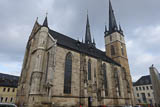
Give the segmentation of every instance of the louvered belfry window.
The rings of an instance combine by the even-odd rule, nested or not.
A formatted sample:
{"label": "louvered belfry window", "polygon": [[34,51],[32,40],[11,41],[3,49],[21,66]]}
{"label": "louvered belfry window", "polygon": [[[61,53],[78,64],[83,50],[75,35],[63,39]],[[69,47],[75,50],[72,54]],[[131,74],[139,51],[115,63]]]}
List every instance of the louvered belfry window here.
{"label": "louvered belfry window", "polygon": [[66,56],[65,63],[65,67],[64,80],[64,93],[66,94],[70,94],[71,92],[71,88],[72,74],[72,54],[69,52]]}
{"label": "louvered belfry window", "polygon": [[115,49],[113,45],[111,45],[111,55],[115,55]]}

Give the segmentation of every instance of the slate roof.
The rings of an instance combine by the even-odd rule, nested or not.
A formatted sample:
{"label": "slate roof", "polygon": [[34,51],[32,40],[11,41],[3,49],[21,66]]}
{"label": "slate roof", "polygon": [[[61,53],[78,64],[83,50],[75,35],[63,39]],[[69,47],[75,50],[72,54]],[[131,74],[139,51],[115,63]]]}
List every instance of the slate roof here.
{"label": "slate roof", "polygon": [[133,82],[133,86],[147,85],[153,84],[151,83],[151,79],[150,75],[145,75],[147,76],[143,76],[138,80],[134,83]]}
{"label": "slate roof", "polygon": [[89,56],[100,59],[107,62],[120,66],[121,65],[110,58],[111,57],[106,56],[105,52],[104,52],[100,50],[95,47],[90,46],[77,40],[75,40],[69,37],[59,33],[50,29],[49,30],[49,34],[50,32],[51,36],[57,40],[57,45],[67,48],[71,50],[77,51],[78,52],[83,53]]}
{"label": "slate roof", "polygon": [[0,86],[8,87],[12,87],[17,88],[18,84],[18,80],[19,78],[20,77],[16,76],[5,74],[0,73]]}

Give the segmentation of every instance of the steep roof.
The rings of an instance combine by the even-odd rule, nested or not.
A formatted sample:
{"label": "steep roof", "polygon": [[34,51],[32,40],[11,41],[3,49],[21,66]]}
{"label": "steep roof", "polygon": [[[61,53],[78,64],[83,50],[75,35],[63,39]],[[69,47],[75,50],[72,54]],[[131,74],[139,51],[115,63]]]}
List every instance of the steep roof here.
{"label": "steep roof", "polygon": [[143,76],[134,83],[133,82],[133,86],[146,85],[152,84],[151,81],[150,75],[145,75],[147,76]]}
{"label": "steep roof", "polygon": [[12,87],[16,88],[18,85],[18,81],[19,77],[17,76],[16,76],[5,74],[0,73],[0,86],[8,87]]}
{"label": "steep roof", "polygon": [[87,56],[92,56],[92,57],[100,59],[109,63],[111,63],[119,66],[121,65],[110,58],[111,57],[106,56],[105,52],[104,52],[100,50],[95,47],[90,47],[92,46],[86,45],[87,44],[81,42],[77,40],[75,40],[69,37],[59,33],[50,29],[49,30],[49,34],[50,32],[51,36],[57,40],[57,44],[60,46],[76,51],[82,53],[89,55]]}

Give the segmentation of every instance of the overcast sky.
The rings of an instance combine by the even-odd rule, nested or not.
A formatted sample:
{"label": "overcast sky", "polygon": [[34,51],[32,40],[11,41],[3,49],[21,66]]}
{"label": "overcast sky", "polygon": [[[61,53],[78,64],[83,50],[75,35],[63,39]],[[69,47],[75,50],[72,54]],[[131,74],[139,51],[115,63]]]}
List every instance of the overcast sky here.
{"label": "overcast sky", "polygon": [[[49,27],[54,30],[69,36],[75,39],[79,38],[80,40],[84,37],[85,33],[86,15],[88,9],[92,37],[94,37],[96,41],[96,45],[99,49],[104,50],[104,30],[105,22],[108,26],[108,7],[108,0],[0,0],[0,56],[0,73],[6,73],[16,75],[20,75],[24,54],[25,49],[27,41],[33,27],[35,21],[37,16],[40,24],[42,24],[47,12],[48,12],[48,17]],[[117,23],[121,23],[122,27],[124,31],[127,48],[129,63],[133,81],[135,81],[143,75],[149,75],[149,68],[153,63],[157,69],[160,70],[160,14],[159,12],[160,8],[160,0],[111,0],[117,21]]]}

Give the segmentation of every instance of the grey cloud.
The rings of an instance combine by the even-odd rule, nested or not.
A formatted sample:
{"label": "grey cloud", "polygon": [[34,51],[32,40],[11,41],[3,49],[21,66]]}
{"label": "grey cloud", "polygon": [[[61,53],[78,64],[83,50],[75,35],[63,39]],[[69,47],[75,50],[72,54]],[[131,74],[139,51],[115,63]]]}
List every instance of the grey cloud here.
{"label": "grey cloud", "polygon": [[[104,26],[106,22],[108,26],[108,0],[22,0],[1,0],[0,3],[1,10],[0,11],[1,16],[0,19],[0,35],[1,39],[0,46],[0,63],[7,62],[17,62],[22,63],[25,47],[32,28],[37,16],[40,18],[38,19],[39,23],[43,22],[46,12],[48,11],[48,15],[49,27],[59,32],[67,35],[75,39],[80,38],[78,39],[84,38],[87,9],[88,9],[89,16],[91,27],[91,32],[94,37],[96,41],[97,47],[104,50]],[[154,43],[150,43],[144,40],[146,39],[148,40],[150,38],[144,38],[143,32],[148,32],[149,36],[151,31],[145,29],[146,27],[153,26],[160,26],[160,19],[159,21],[160,14],[158,14],[159,7],[160,1],[158,0],[112,0],[112,3],[118,24],[120,21],[125,34],[126,42],[131,41],[133,42],[132,46],[128,48],[128,54],[131,70],[133,77],[137,78],[137,75],[148,74],[148,67],[153,63],[155,63],[159,69],[158,61],[154,59],[159,58],[158,52],[159,44],[158,42]],[[150,55],[154,57],[153,58],[152,62],[142,63],[142,65],[135,65],[135,59],[144,54]],[[135,35],[134,31],[141,26],[142,30],[141,31],[136,34]],[[20,68],[18,72],[20,73]]]}

